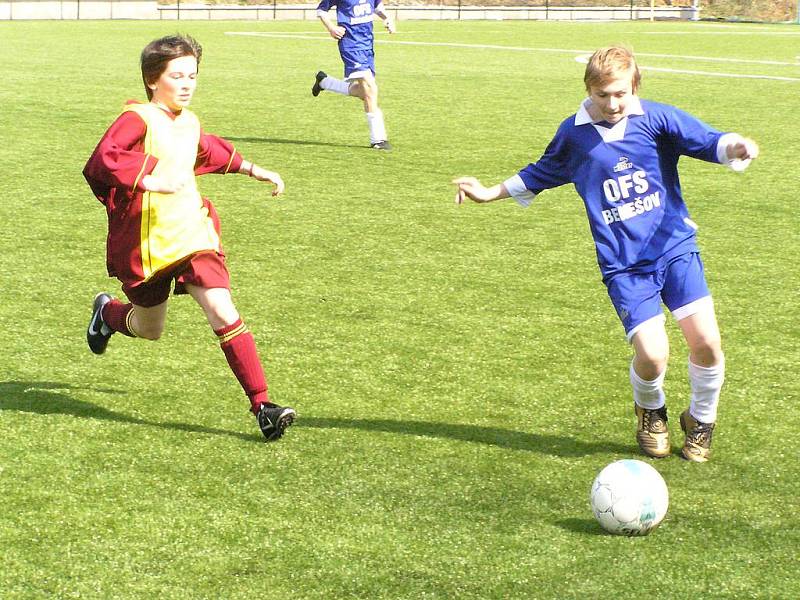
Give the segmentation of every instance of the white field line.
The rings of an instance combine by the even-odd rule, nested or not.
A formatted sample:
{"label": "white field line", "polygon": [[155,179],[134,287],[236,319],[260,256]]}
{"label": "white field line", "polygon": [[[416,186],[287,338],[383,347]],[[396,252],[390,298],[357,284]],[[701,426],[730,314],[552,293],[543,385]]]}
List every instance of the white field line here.
{"label": "white field line", "polygon": [[[308,34],[317,36],[324,35],[325,39],[329,39],[329,35],[325,33],[324,28],[321,27],[313,30],[274,32],[224,32],[228,35],[263,35],[267,36],[274,35],[283,35]],[[377,36],[387,36],[392,35],[388,31],[375,29],[374,34]],[[422,30],[417,31],[409,30],[404,28],[401,33],[404,35],[424,33]]]}
{"label": "white field line", "polygon": [[[388,40],[374,40],[378,44],[385,44],[417,46],[500,50],[522,52],[537,52],[573,54],[577,62],[585,62],[592,51],[568,49],[527,47],[484,44],[474,44],[447,42],[431,42]],[[641,57],[653,57],[686,60],[743,64],[777,65],[782,66],[800,66],[800,63],[794,62],[769,61],[685,55],[675,55],[652,53],[636,53]],[[644,70],[657,71],[714,77],[720,77],[785,81],[800,81],[800,78],[765,75],[753,75],[703,71],[648,67],[639,65]],[[330,41],[331,37],[319,35],[310,36],[301,34],[262,32],[226,32],[227,35],[236,35],[288,39],[298,39],[318,41]]]}
{"label": "white field line", "polygon": [[746,23],[723,23],[719,22],[715,23],[709,23],[697,22],[692,26],[699,28],[731,29],[769,30],[775,28],[772,26],[762,24]]}
{"label": "white field line", "polygon": [[800,35],[800,31],[774,31],[754,30],[708,31],[645,31],[641,33],[652,35],[712,35],[751,35],[790,36],[796,36]]}
{"label": "white field line", "polygon": [[687,70],[653,67],[641,67],[643,70],[684,74],[697,75],[712,77],[734,78],[743,79],[755,79],[781,81],[794,82],[800,82],[800,78],[785,77],[765,75],[738,74],[732,73],[714,72]]}
{"label": "white field line", "polygon": [[636,56],[643,56],[687,60],[691,60],[713,62],[723,62],[745,64],[778,65],[781,66],[800,66],[799,62],[792,62],[763,60],[743,59],[720,57],[709,57],[690,55],[679,55],[652,53],[644,53],[636,52]]}
{"label": "white field line", "polygon": [[[726,73],[676,69],[661,67],[650,67],[639,65],[640,70],[685,74],[700,75],[718,77],[753,79],[765,79],[783,81],[800,81],[800,78],[795,78],[775,76]],[[584,64],[588,63],[591,54],[586,54],[575,57],[575,61]]]}

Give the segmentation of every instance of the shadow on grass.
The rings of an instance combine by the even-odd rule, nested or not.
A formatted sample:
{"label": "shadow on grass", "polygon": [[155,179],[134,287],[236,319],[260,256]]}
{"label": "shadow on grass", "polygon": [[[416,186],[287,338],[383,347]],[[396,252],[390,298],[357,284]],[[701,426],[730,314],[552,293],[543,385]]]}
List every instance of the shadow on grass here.
{"label": "shadow on grass", "polygon": [[611,535],[603,529],[596,520],[592,519],[570,518],[556,521],[555,524],[565,530],[585,535],[607,536]]}
{"label": "shadow on grass", "polygon": [[88,418],[155,427],[182,432],[229,436],[251,442],[263,442],[261,435],[250,434],[177,422],[159,422],[125,415],[85,401],[77,400],[69,395],[69,390],[85,390],[109,394],[121,394],[120,390],[105,388],[96,388],[88,386],[77,386],[55,382],[25,382],[0,382],[0,410],[6,410],[47,415],[52,414]]}
{"label": "shadow on grass", "polygon": [[540,453],[563,457],[578,457],[592,454],[621,453],[631,453],[632,447],[604,442],[586,442],[563,436],[522,432],[498,428],[418,421],[404,421],[305,417],[297,421],[299,426],[326,429],[353,429],[438,438],[444,438],[477,443],[506,448]]}
{"label": "shadow on grass", "polygon": [[[564,457],[575,457],[613,452],[620,453],[630,453],[631,447],[605,442],[586,442],[563,436],[522,432],[498,428],[419,421],[408,421],[301,417],[296,426],[323,429],[351,429],[417,436],[450,439]],[[129,416],[82,400],[77,400],[69,395],[69,390],[85,390],[109,394],[120,394],[120,390],[42,381],[34,382],[0,381],[0,410],[45,414],[58,414],[140,425],[184,432],[217,435],[225,435],[246,441],[263,443],[263,438],[258,435],[169,421],[161,422]]]}
{"label": "shadow on grass", "polygon": [[270,138],[247,137],[225,136],[221,136],[227,140],[233,142],[262,143],[275,144],[294,145],[320,146],[346,148],[360,148],[369,149],[368,145],[346,144],[313,140]]}

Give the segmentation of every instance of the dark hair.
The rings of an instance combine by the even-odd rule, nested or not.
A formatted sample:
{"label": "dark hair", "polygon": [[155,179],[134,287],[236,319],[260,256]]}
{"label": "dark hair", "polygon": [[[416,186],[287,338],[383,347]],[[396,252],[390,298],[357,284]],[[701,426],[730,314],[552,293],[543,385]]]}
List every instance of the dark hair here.
{"label": "dark hair", "polygon": [[171,60],[185,56],[195,56],[199,67],[202,54],[202,47],[196,40],[187,35],[176,34],[158,39],[151,42],[142,50],[140,63],[143,81],[148,100],[152,99],[153,93],[148,84],[154,84],[163,73],[167,65]]}

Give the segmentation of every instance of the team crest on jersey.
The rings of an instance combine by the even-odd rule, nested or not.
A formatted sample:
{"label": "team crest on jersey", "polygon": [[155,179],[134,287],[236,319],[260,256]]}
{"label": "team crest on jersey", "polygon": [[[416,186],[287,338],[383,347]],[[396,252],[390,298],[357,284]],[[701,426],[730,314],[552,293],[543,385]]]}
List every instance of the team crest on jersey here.
{"label": "team crest on jersey", "polygon": [[617,173],[627,170],[632,169],[634,165],[630,161],[628,157],[620,156],[618,162],[613,169],[614,172]]}

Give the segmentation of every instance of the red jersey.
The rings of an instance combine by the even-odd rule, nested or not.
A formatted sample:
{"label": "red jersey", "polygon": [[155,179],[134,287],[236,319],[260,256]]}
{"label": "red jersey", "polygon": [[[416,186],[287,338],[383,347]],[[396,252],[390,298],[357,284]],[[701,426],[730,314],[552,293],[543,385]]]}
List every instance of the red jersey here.
{"label": "red jersey", "polygon": [[[94,194],[106,207],[108,219],[107,262],[109,274],[128,284],[149,280],[163,270],[195,253],[209,250],[221,253],[219,226],[213,206],[199,194],[194,179],[194,174],[238,172],[243,159],[228,141],[203,132],[195,115],[187,109],[176,115],[153,104],[131,103],[106,131],[84,168],[83,173]],[[174,195],[146,191],[140,182],[147,175],[176,175],[183,173],[189,176],[190,183]]]}

